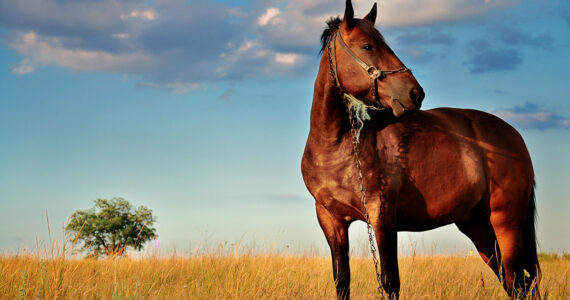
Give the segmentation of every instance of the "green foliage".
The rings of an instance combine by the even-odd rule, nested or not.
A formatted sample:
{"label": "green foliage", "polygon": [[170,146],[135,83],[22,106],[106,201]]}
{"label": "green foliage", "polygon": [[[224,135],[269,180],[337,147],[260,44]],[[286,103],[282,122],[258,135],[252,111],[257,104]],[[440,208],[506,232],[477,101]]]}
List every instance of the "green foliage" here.
{"label": "green foliage", "polygon": [[144,206],[134,209],[129,202],[122,198],[113,198],[109,200],[105,199],[99,199],[95,200],[95,207],[87,210],[78,210],[71,217],[70,221],[66,227],[66,233],[73,243],[82,243],[81,250],[85,251],[91,256],[98,257],[102,255],[123,255],[128,247],[132,247],[136,250],[141,250],[146,242],[156,237],[156,229],[152,227],[155,219],[152,215],[152,210]]}

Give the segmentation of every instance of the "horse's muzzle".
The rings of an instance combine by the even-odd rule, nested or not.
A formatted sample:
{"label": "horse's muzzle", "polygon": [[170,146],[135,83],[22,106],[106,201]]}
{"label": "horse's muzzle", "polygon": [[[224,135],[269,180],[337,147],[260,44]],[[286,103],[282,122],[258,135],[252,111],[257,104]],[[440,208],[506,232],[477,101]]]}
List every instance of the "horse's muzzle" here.
{"label": "horse's muzzle", "polygon": [[419,109],[424,98],[425,98],[425,94],[422,87],[418,85],[418,86],[415,87],[411,89],[410,94],[410,99],[418,106],[417,108]]}

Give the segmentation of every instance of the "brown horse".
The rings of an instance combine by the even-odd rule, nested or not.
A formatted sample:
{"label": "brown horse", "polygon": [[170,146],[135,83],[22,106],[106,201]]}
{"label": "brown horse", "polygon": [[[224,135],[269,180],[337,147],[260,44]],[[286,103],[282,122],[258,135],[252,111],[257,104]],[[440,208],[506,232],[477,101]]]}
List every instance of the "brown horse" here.
{"label": "brown horse", "polygon": [[[366,207],[379,250],[382,286],[391,297],[398,297],[400,285],[397,258],[397,231],[423,231],[454,223],[475,245],[482,258],[493,270],[510,296],[530,293],[537,296],[540,271],[536,251],[535,226],[534,176],[530,157],[522,138],[515,129],[497,117],[480,111],[448,108],[418,111],[425,94],[415,78],[391,50],[375,28],[376,6],[362,19],[354,18],[352,3],[348,0],[343,20],[331,19],[321,38],[323,54],[315,83],[309,134],[302,161],[302,173],[306,186],[315,199],[318,220],[331,249],[335,284],[338,298],[347,299],[350,293],[349,247],[348,228],[354,220],[365,220]],[[361,201],[360,181],[365,189],[365,203]],[[354,149],[353,136],[359,136],[360,144]],[[362,180],[356,162],[354,154],[358,155]],[[362,131],[353,129],[363,124]]]}

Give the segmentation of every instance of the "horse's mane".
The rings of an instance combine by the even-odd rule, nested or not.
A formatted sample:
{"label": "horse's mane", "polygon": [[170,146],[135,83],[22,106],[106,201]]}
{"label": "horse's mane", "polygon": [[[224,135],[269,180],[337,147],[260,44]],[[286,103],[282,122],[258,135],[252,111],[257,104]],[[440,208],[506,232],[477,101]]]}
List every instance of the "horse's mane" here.
{"label": "horse's mane", "polygon": [[[335,17],[331,17],[326,23],[328,27],[323,32],[320,38],[321,44],[321,48],[319,53],[322,54],[327,46],[329,40],[334,33],[339,29],[342,22],[339,16]],[[356,23],[364,33],[373,38],[376,43],[385,43],[384,39],[380,32],[375,28],[373,23],[359,19],[355,19]]]}
{"label": "horse's mane", "polygon": [[341,25],[342,21],[339,16],[335,17],[332,17],[325,23],[329,26],[323,32],[320,38],[321,42],[321,48],[319,53],[322,54],[324,51],[332,34],[340,28],[340,23]]}

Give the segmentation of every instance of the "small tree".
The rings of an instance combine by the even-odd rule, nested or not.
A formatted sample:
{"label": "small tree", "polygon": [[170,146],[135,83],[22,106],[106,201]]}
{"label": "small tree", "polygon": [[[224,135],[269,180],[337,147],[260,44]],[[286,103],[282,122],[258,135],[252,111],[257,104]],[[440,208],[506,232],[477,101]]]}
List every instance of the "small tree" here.
{"label": "small tree", "polygon": [[70,238],[74,243],[82,242],[81,250],[89,253],[90,256],[98,257],[102,255],[123,255],[129,246],[137,250],[141,250],[146,242],[153,239],[157,236],[156,231],[152,226],[155,220],[152,215],[152,211],[145,206],[141,206],[133,210],[131,204],[123,198],[113,198],[109,200],[105,199],[99,199],[95,200],[95,207],[84,211],[79,210],[74,213],[65,229]]}

